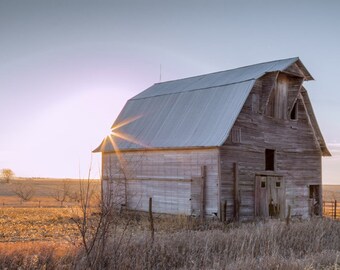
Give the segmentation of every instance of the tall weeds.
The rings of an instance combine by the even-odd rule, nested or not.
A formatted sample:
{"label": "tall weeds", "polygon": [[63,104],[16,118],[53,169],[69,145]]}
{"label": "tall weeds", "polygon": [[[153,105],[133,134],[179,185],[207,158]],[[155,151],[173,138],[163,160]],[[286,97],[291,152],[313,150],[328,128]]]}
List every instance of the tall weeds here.
{"label": "tall weeds", "polygon": [[[156,233],[154,242],[150,242],[150,235],[146,233],[133,235],[133,240],[121,241],[117,247],[117,241],[108,242],[103,258],[106,269],[318,269],[327,268],[334,269],[335,265],[340,266],[340,223],[329,220],[316,219],[309,222],[300,222],[294,223],[289,226],[279,222],[249,224],[202,231],[184,230],[174,233],[164,232]],[[81,264],[77,264],[80,270],[82,268]],[[117,252],[112,253],[113,249]]]}
{"label": "tall weeds", "polygon": [[[17,243],[0,243],[0,269],[146,269],[290,269],[340,269],[340,222],[326,219],[314,219],[310,221],[294,222],[288,226],[278,221],[265,223],[233,224],[227,225],[212,221],[202,224],[194,220],[181,217],[155,218],[155,237],[152,243],[146,220],[143,216],[126,216],[117,214],[113,228],[100,241],[96,241],[91,253],[87,254],[84,248],[76,248],[69,245],[34,243],[21,244]],[[89,264],[89,259],[94,261]]]}
{"label": "tall weeds", "polygon": [[73,268],[74,258],[76,251],[73,246],[60,244],[37,242],[22,243],[18,242],[19,243],[0,243],[0,269],[18,269],[22,270],[37,269],[69,269]]}

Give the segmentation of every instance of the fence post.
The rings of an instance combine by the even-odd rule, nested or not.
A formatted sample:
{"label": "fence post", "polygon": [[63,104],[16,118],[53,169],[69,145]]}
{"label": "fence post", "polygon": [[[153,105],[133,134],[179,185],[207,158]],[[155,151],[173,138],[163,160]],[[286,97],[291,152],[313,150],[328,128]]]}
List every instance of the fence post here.
{"label": "fence post", "polygon": [[334,218],[336,221],[337,215],[337,200],[335,200],[334,203]]}
{"label": "fence post", "polygon": [[326,212],[325,211],[325,201],[323,201],[323,214],[324,216]]}
{"label": "fence post", "polygon": [[150,227],[151,233],[152,243],[154,240],[154,224],[153,220],[152,207],[152,197],[150,197],[149,200],[149,211]]}
{"label": "fence post", "polygon": [[202,222],[205,218],[205,212],[204,214],[205,208],[205,191],[206,173],[206,167],[207,166],[203,165],[201,167],[201,175],[200,179],[201,183],[200,204],[200,219]]}
{"label": "fence post", "polygon": [[289,225],[290,224],[291,212],[291,205],[288,205],[288,211],[286,219],[286,224]]}

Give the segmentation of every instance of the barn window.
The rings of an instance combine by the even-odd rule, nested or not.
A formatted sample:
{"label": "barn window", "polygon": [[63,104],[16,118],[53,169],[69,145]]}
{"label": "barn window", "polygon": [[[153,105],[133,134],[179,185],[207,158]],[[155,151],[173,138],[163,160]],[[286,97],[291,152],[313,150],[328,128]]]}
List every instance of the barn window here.
{"label": "barn window", "polygon": [[293,120],[297,120],[298,107],[297,102],[295,102],[290,114],[290,119]]}
{"label": "barn window", "polygon": [[265,170],[274,171],[275,165],[275,150],[271,149],[265,149]]}
{"label": "barn window", "polygon": [[261,180],[261,188],[266,188],[266,180]]}
{"label": "barn window", "polygon": [[281,186],[281,182],[277,181],[276,184],[276,188],[280,188]]}

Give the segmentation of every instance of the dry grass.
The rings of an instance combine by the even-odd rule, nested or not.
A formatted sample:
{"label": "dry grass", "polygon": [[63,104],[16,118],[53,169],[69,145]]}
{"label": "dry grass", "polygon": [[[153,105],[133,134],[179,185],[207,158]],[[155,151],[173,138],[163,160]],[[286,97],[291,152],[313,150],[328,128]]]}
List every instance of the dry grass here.
{"label": "dry grass", "polygon": [[[118,216],[120,227],[129,224],[128,229],[123,236],[122,230],[115,230],[107,241],[109,241],[100,265],[96,269],[235,269],[335,269],[340,266],[340,222],[333,221],[328,219],[315,219],[303,222],[294,222],[289,226],[279,221],[272,221],[265,223],[231,224],[223,224],[216,221],[201,223],[197,220],[182,216],[155,215],[155,241],[151,242],[147,215],[140,213],[126,213]],[[0,235],[0,241],[18,241],[14,243],[0,243],[0,269],[31,269],[85,269],[84,254],[80,248],[66,241],[69,235],[76,237],[77,233],[71,220],[72,213],[66,209],[46,209],[0,209],[1,224],[0,231],[4,234]],[[22,242],[30,239],[35,242]]]}
{"label": "dry grass", "polygon": [[74,261],[74,257],[76,253],[75,247],[65,244],[55,243],[37,242],[31,243],[0,243],[0,269],[5,269],[70,269]]}
{"label": "dry grass", "polygon": [[[108,269],[336,269],[335,266],[340,267],[340,223],[332,220],[315,219],[309,222],[296,222],[288,226],[281,222],[274,222],[250,224],[236,224],[222,225],[218,227],[217,223],[212,226],[208,225],[194,226],[195,230],[187,230],[188,224],[182,229],[177,228],[177,232],[159,230],[153,243],[148,232],[131,234],[127,234],[123,241],[118,241],[118,234],[111,239],[99,269],[106,267]],[[85,268],[79,259],[78,269]],[[80,252],[78,259],[83,257]]]}

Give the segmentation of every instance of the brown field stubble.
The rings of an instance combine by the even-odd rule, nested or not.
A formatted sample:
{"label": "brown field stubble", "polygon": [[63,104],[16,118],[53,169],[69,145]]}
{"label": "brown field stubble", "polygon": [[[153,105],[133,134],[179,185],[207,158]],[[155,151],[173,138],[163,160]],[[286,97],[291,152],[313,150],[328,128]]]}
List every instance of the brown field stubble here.
{"label": "brown field stubble", "polygon": [[[151,240],[147,215],[139,213],[129,213],[118,215],[122,227],[128,222],[128,231],[117,230],[112,233],[107,243],[99,270],[104,266],[108,269],[335,269],[340,267],[340,222],[327,219],[316,218],[310,221],[295,221],[288,226],[283,222],[275,221],[241,224],[224,224],[211,220],[201,224],[198,220],[180,216],[155,215],[155,238],[153,243]],[[34,269],[85,269],[85,263],[82,248],[67,241],[67,235],[76,233],[69,221],[70,213],[46,213],[44,221],[37,227],[51,224],[49,236],[45,234],[37,236],[35,231],[34,242],[14,242],[0,243],[0,269]],[[58,229],[54,230],[53,226],[59,227],[58,222],[71,225],[57,233]],[[7,235],[7,240],[19,240],[18,235]],[[27,241],[27,232],[21,232],[21,241]],[[26,229],[20,226],[16,229],[8,229],[18,231]],[[1,232],[6,225],[6,221],[1,224]],[[23,214],[17,214],[17,219],[23,218]],[[11,213],[7,212],[7,218],[11,218]],[[13,213],[20,209],[12,209]],[[45,208],[39,210],[51,211]],[[45,238],[50,241],[40,241]]]}
{"label": "brown field stubble", "polygon": [[[113,231],[108,239],[101,264],[96,268],[119,269],[268,269],[340,269],[340,222],[327,219],[316,218],[309,221],[295,221],[288,226],[282,222],[278,221],[238,224],[224,224],[211,220],[201,224],[197,219],[180,216],[154,215],[155,233],[155,240],[151,241],[148,218],[146,214],[132,212],[121,214],[117,213],[118,229]],[[79,237],[78,232],[72,220],[76,212],[69,208],[0,208],[0,269],[85,269],[86,265],[83,251],[78,241]],[[127,230],[121,229],[128,223]]]}
{"label": "brown field stubble", "polygon": [[0,208],[0,242],[24,242],[41,241],[64,242],[76,237],[78,233],[74,223],[72,222],[71,218],[73,214],[72,210],[64,208]]}

